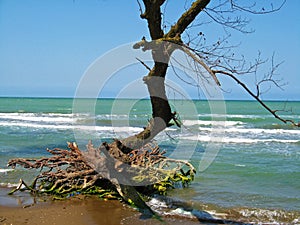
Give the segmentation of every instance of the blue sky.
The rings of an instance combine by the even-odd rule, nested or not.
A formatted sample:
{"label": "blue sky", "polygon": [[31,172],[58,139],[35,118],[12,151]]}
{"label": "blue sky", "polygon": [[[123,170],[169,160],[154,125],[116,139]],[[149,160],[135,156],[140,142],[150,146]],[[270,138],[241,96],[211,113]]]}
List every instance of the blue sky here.
{"label": "blue sky", "polygon": [[[144,36],[148,37],[147,25],[145,20],[140,19],[137,1],[119,1],[97,0],[82,1],[62,0],[25,0],[21,1],[15,0],[0,0],[0,96],[67,97],[73,97],[77,86],[84,73],[94,60],[114,48],[127,43],[138,41]],[[274,88],[265,95],[264,99],[300,100],[299,76],[300,42],[300,17],[298,11],[300,7],[300,1],[287,1],[285,6],[278,12],[266,15],[250,16],[251,22],[250,27],[256,29],[255,33],[244,35],[233,32],[233,41],[241,42],[240,53],[251,59],[261,50],[263,57],[270,57],[274,53],[278,61],[284,61],[278,72],[287,84],[284,91]],[[101,93],[101,97],[115,97],[126,84],[132,80],[142,78],[146,72],[143,68],[137,69],[138,66],[124,70]],[[231,93],[223,93],[227,99],[250,99],[244,92],[232,82],[224,80],[223,88]],[[169,15],[176,18],[178,11],[175,1],[169,1]],[[192,98],[197,98],[197,91],[191,87],[187,91]],[[245,79],[250,83],[251,79]],[[137,89],[136,98],[139,93]],[[167,78],[172,79],[171,75]]]}

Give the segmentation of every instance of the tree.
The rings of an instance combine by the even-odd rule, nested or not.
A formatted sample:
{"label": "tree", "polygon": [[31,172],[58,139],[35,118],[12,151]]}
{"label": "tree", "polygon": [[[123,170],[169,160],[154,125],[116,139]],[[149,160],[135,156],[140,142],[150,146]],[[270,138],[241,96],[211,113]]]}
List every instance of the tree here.
{"label": "tree", "polygon": [[[151,41],[144,38],[133,46],[133,48],[151,52],[153,60],[152,69],[144,62],[138,59],[149,72],[143,79],[148,89],[152,107],[152,117],[142,132],[121,140],[115,140],[110,143],[104,143],[97,149],[89,142],[87,153],[81,152],[75,143],[69,145],[71,151],[58,149],[49,150],[54,156],[50,158],[35,160],[18,159],[9,161],[9,165],[14,166],[20,164],[27,168],[39,168],[48,167],[50,170],[38,176],[31,186],[26,185],[28,189],[35,191],[37,179],[43,179],[43,188],[45,183],[49,184],[48,191],[53,194],[53,190],[60,194],[75,190],[99,192],[98,189],[93,188],[100,179],[104,180],[116,188],[119,194],[128,202],[133,201],[138,207],[151,211],[140,198],[135,188],[131,186],[131,181],[124,181],[124,177],[116,174],[123,169],[122,165],[134,166],[144,164],[143,168],[133,172],[136,178],[150,180],[159,174],[161,180],[150,181],[161,186],[157,188],[164,191],[170,181],[191,181],[194,173],[193,166],[188,163],[165,158],[158,148],[149,144],[155,136],[173,123],[179,126],[181,125],[177,118],[177,113],[172,111],[166,93],[165,80],[168,68],[173,67],[170,61],[175,51],[181,51],[192,61],[191,68],[200,79],[206,79],[202,71],[206,72],[217,86],[222,87],[218,76],[227,76],[231,78],[272,114],[278,119],[285,123],[289,123],[300,127],[300,123],[282,118],[277,114],[278,110],[271,109],[261,100],[262,84],[269,83],[281,88],[280,82],[274,79],[274,73],[280,64],[275,64],[272,58],[271,63],[271,69],[262,79],[256,82],[256,87],[253,91],[239,79],[239,75],[255,74],[260,66],[268,62],[258,57],[254,63],[247,63],[243,57],[236,57],[232,51],[233,45],[227,44],[231,29],[244,33],[252,32],[245,26],[250,22],[242,15],[246,13],[257,14],[265,14],[277,11],[284,5],[285,0],[275,7],[271,3],[269,9],[254,2],[244,5],[233,0],[203,0],[185,1],[186,8],[176,21],[169,27],[162,21],[165,14],[163,9],[169,1],[165,0],[143,0],[142,2],[137,1],[141,14],[141,18],[147,21]],[[226,36],[220,38],[215,42],[207,44],[203,33],[198,28],[212,22],[218,24],[226,30]],[[180,167],[173,173],[166,175],[168,171],[161,172],[163,168],[159,167],[153,173],[154,167],[166,161],[174,163],[187,165],[190,169],[187,173],[183,172]],[[149,178],[145,178],[142,174],[153,174]],[[60,167],[65,165],[69,166],[66,171]],[[202,21],[199,17],[203,15],[207,18]],[[56,173],[51,172],[53,168],[57,168]],[[162,179],[166,183],[161,183]]]}
{"label": "tree", "polygon": [[[265,75],[262,79],[256,82],[256,90],[253,91],[237,77],[240,75],[255,74],[260,66],[268,62],[258,56],[254,63],[249,63],[242,57],[239,58],[235,56],[231,49],[237,46],[229,45],[227,40],[230,35],[230,30],[236,30],[243,33],[248,33],[253,31],[246,29],[249,21],[246,17],[243,17],[243,13],[260,14],[265,14],[275,12],[281,9],[286,1],[283,1],[275,8],[271,2],[269,9],[254,2],[249,2],[244,5],[238,1],[230,0],[213,1],[207,0],[185,1],[185,5],[191,4],[181,15],[178,20],[173,23],[168,30],[162,22],[162,17],[165,13],[161,8],[169,2],[166,0],[143,0],[143,4],[138,0],[141,14],[140,17],[147,21],[151,39],[149,42],[144,38],[133,46],[136,49],[140,48],[144,51],[151,51],[153,57],[154,65],[150,69],[144,62],[140,62],[150,71],[143,79],[147,86],[151,101],[153,115],[146,128],[139,134],[120,140],[123,145],[119,145],[121,152],[128,153],[132,149],[139,148],[153,139],[156,135],[167,127],[171,125],[172,120],[179,126],[176,117],[176,112],[172,112],[166,93],[164,81],[168,70],[170,59],[175,50],[180,50],[187,54],[194,62],[194,69],[200,78],[204,74],[198,69],[200,67],[208,72],[216,83],[221,87],[218,76],[227,76],[231,78],[272,114],[278,119],[285,123],[290,123],[296,126],[300,126],[300,124],[290,120],[282,118],[277,114],[278,110],[274,110],[268,107],[261,99],[261,86],[266,83],[270,83],[280,88],[281,84],[280,81],[274,79],[274,74],[280,63],[275,65],[273,57],[270,72]],[[204,46],[205,38],[203,33],[198,29],[210,22],[217,23],[227,30],[227,36],[208,46]],[[211,21],[196,21],[197,17],[204,13]],[[199,30],[196,34],[190,31],[195,29]]]}

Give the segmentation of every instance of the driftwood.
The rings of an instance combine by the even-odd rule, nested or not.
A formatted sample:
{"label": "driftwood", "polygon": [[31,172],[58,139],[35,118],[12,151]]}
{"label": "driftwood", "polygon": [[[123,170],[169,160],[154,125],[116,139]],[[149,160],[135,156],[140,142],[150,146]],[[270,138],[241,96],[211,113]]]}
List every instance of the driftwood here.
{"label": "driftwood", "polygon": [[[8,194],[12,194],[17,191],[30,191],[33,195],[45,193],[52,195],[56,198],[65,198],[74,194],[95,194],[102,198],[111,198],[123,200],[149,214],[153,215],[152,211],[145,203],[141,196],[157,193],[165,194],[169,188],[174,188],[175,183],[180,183],[184,186],[188,185],[193,179],[195,171],[193,166],[188,162],[179,160],[171,159],[164,156],[165,152],[160,150],[158,146],[152,143],[149,143],[141,148],[132,151],[126,154],[119,150],[120,144],[117,139],[113,144],[103,143],[99,148],[95,148],[91,142],[88,143],[86,151],[81,151],[78,147],[76,143],[68,143],[68,150],[57,148],[51,150],[47,149],[51,156],[38,159],[28,159],[20,158],[12,159],[8,162],[8,166],[14,168],[19,165],[27,169],[40,169],[40,173],[35,177],[31,185],[26,184],[21,178],[20,185]],[[182,171],[187,167],[187,172]]]}

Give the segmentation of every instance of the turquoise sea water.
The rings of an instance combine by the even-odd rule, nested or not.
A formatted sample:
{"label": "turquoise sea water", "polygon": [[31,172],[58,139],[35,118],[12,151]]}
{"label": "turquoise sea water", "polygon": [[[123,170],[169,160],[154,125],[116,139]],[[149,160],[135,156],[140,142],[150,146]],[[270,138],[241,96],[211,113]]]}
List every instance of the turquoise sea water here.
{"label": "turquoise sea water", "polygon": [[[178,114],[183,124],[181,128],[173,126],[157,136],[156,140],[161,147],[166,150],[169,157],[185,159],[191,161],[198,170],[195,180],[187,189],[176,189],[170,192],[170,197],[189,202],[196,207],[206,207],[210,210],[219,210],[228,213],[234,211],[238,217],[249,217],[249,221],[300,223],[300,129],[283,123],[275,119],[255,102],[249,101],[235,101],[217,102],[172,100],[171,105]],[[17,157],[31,158],[44,156],[48,154],[44,149],[57,147],[66,148],[66,141],[76,141],[83,150],[88,140],[93,140],[94,144],[98,145],[103,141],[108,141],[114,138],[121,138],[141,131],[151,116],[151,109],[149,100],[125,100],[103,99],[94,100],[88,99],[82,99],[73,104],[73,99],[13,98],[0,98],[0,182],[2,186],[16,184],[21,176],[30,180],[30,173],[20,168],[11,171],[6,166],[8,160]],[[288,119],[300,121],[300,102],[267,102],[272,108],[289,110],[281,113]]]}

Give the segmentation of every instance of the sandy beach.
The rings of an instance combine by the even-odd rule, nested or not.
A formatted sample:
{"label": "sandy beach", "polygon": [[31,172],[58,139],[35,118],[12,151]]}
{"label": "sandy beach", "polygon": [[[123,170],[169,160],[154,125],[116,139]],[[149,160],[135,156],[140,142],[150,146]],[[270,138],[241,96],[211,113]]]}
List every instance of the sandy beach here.
{"label": "sandy beach", "polygon": [[33,224],[31,225],[40,224],[57,224],[55,225],[64,224],[74,225],[87,224],[122,224],[122,221],[128,217],[137,215],[137,212],[130,208],[122,205],[122,204],[116,201],[103,201],[93,198],[87,199],[72,199],[52,202],[40,203],[30,206],[0,206],[0,220],[1,224]]}
{"label": "sandy beach", "polygon": [[81,196],[77,196],[64,200],[57,200],[53,201],[49,199],[47,200],[35,199],[35,204],[33,198],[32,198],[24,193],[10,197],[5,195],[4,192],[8,189],[2,189],[0,199],[0,225],[16,225],[23,224],[38,225],[42,224],[49,225],[96,225],[101,224],[105,225],[126,224],[134,225],[147,224],[190,224],[192,225],[201,223],[199,221],[191,220],[185,218],[163,217],[161,221],[157,219],[144,219],[142,214],[133,208],[120,202],[117,200],[109,200],[105,201],[94,196],[89,197]]}
{"label": "sandy beach", "polygon": [[[89,198],[87,199],[74,199],[38,204],[28,207],[23,208],[22,206],[15,207],[1,206],[0,209],[0,220],[1,224],[27,224],[38,225],[42,224],[61,225],[66,224],[70,225],[93,224],[104,224],[108,225],[119,224],[141,224],[139,217],[140,213],[129,207],[124,205],[117,201],[104,201],[94,198]],[[155,221],[149,221],[142,221],[151,224],[156,224]]]}

